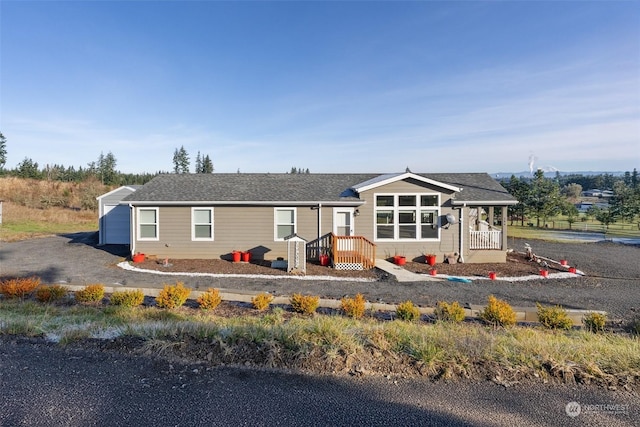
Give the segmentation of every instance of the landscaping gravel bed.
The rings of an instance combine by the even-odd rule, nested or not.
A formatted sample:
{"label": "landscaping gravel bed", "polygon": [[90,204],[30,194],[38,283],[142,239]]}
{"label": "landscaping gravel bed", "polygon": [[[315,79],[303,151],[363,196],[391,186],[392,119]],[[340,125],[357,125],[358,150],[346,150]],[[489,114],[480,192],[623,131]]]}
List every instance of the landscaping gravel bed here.
{"label": "landscaping gravel bed", "polygon": [[[45,283],[68,283],[78,285],[93,283],[146,288],[160,288],[166,283],[174,283],[179,280],[189,287],[202,290],[211,287],[238,292],[268,292],[287,295],[297,292],[334,298],[361,293],[369,300],[396,303],[409,300],[424,306],[434,306],[439,300],[458,301],[463,304],[484,305],[489,294],[504,299],[515,307],[533,307],[537,301],[543,304],[559,304],[570,309],[606,310],[611,318],[626,322],[640,315],[640,247],[605,242],[591,243],[571,243],[536,240],[527,240],[536,255],[556,260],[565,259],[585,272],[586,276],[562,279],[546,279],[542,277],[525,281],[488,280],[487,273],[492,266],[476,264],[453,265],[436,264],[443,273],[449,267],[450,273],[477,276],[471,283],[452,282],[447,280],[400,283],[382,272],[370,276],[371,282],[337,281],[326,278],[319,280],[300,280],[294,276],[283,278],[264,276],[247,278],[241,277],[215,277],[167,276],[123,270],[115,266],[126,259],[126,250],[122,247],[96,247],[95,233],[79,233],[65,236],[57,236],[0,244],[0,277],[39,275]],[[525,240],[509,238],[509,247],[520,252],[525,251]]]}

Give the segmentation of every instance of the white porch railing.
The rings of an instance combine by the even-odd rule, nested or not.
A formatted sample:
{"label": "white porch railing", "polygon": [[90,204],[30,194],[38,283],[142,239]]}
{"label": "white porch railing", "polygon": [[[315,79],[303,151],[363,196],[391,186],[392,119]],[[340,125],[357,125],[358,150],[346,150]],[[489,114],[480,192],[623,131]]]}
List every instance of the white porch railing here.
{"label": "white porch railing", "polygon": [[498,230],[499,231],[470,231],[470,249],[502,249],[502,231]]}

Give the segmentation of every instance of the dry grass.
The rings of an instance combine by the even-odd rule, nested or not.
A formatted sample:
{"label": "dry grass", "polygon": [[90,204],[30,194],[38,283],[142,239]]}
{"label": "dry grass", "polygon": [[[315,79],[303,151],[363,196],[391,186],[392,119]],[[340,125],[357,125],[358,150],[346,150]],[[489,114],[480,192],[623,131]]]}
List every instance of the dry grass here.
{"label": "dry grass", "polygon": [[2,177],[0,181],[0,200],[3,200],[3,222],[0,226],[0,241],[12,241],[63,233],[97,230],[97,211],[90,209],[84,209],[92,203],[96,206],[94,197],[108,191],[108,187],[95,182],[79,183],[71,183],[52,181],[31,180],[12,177]]}

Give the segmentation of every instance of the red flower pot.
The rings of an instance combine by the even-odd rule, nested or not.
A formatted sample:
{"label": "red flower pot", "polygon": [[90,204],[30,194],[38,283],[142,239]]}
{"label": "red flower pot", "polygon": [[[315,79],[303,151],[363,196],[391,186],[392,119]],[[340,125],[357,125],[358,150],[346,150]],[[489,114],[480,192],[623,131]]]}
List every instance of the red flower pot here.
{"label": "red flower pot", "polygon": [[246,252],[242,252],[241,255],[242,262],[250,262],[251,257],[251,253],[248,251]]}
{"label": "red flower pot", "polygon": [[490,280],[495,280],[496,278],[496,272],[489,272],[489,276]]}
{"label": "red flower pot", "polygon": [[540,274],[541,276],[546,278],[546,276],[547,278],[549,273],[548,270],[540,270]]}
{"label": "red flower pot", "polygon": [[431,276],[436,276],[437,274],[437,269],[431,269],[430,268],[429,273]]}
{"label": "red flower pot", "polygon": [[569,272],[575,274],[577,273],[577,271],[576,267],[569,267]]}
{"label": "red flower pot", "polygon": [[568,260],[562,259],[561,258],[560,263],[563,266],[567,266],[568,262],[566,261]]}
{"label": "red flower pot", "polygon": [[327,255],[320,255],[319,257],[319,261],[321,266],[328,266],[329,264],[329,256]]}
{"label": "red flower pot", "polygon": [[406,258],[405,256],[395,255],[394,258],[395,264],[399,266],[402,266],[406,264]]}
{"label": "red flower pot", "polygon": [[434,255],[425,255],[425,262],[431,266],[435,265],[436,263],[436,256]]}
{"label": "red flower pot", "polygon": [[233,262],[240,262],[242,253],[238,251],[234,251],[233,253],[232,251],[232,258]]}
{"label": "red flower pot", "polygon": [[140,253],[132,256],[132,259],[134,263],[139,263],[144,262],[145,258],[145,254],[140,254]]}

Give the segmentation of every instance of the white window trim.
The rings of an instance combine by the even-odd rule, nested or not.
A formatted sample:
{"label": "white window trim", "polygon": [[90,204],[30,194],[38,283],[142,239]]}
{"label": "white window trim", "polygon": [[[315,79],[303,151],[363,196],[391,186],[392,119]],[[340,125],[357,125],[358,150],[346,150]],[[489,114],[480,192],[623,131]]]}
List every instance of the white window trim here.
{"label": "white window trim", "polygon": [[[374,235],[374,242],[419,242],[440,241],[441,237],[440,229],[441,193],[374,193],[374,213],[373,217]],[[399,212],[405,210],[415,210],[416,214],[416,235],[420,235],[420,238],[411,239],[403,238],[405,239],[398,238],[399,234]],[[385,211],[393,211],[394,219],[393,227],[394,233],[394,238],[378,238],[377,212],[380,210]],[[436,226],[438,231],[438,236],[434,238],[422,238],[421,233],[421,224],[420,222],[422,210],[433,210],[435,213]],[[377,196],[394,196],[394,206],[377,206]],[[416,206],[399,206],[399,196],[416,196]],[[437,206],[420,206],[420,196],[437,196]]]}
{"label": "white window trim", "polygon": [[[277,212],[282,210],[293,211],[293,234],[297,233],[297,208],[293,207],[274,207],[274,241],[283,241],[286,239],[278,237],[278,225],[286,225],[284,224],[279,224],[277,220],[278,217]],[[291,224],[286,224],[289,225]]]}
{"label": "white window trim", "polygon": [[[159,215],[159,208],[155,207],[138,207],[136,212],[137,222],[136,232],[138,241],[159,241],[159,228],[160,224]],[[156,228],[156,236],[152,238],[146,237],[141,237],[141,225],[149,225],[147,224],[142,224],[140,219],[141,217],[140,212],[149,210],[153,210],[157,213],[155,214],[156,222],[155,224]]]}
{"label": "white window trim", "polygon": [[[214,241],[214,207],[191,207],[191,241]],[[211,223],[201,223],[195,224],[195,211],[200,211],[202,210],[206,210],[210,211]],[[195,225],[211,225],[211,236],[204,238],[200,237],[196,237],[195,232]]]}

